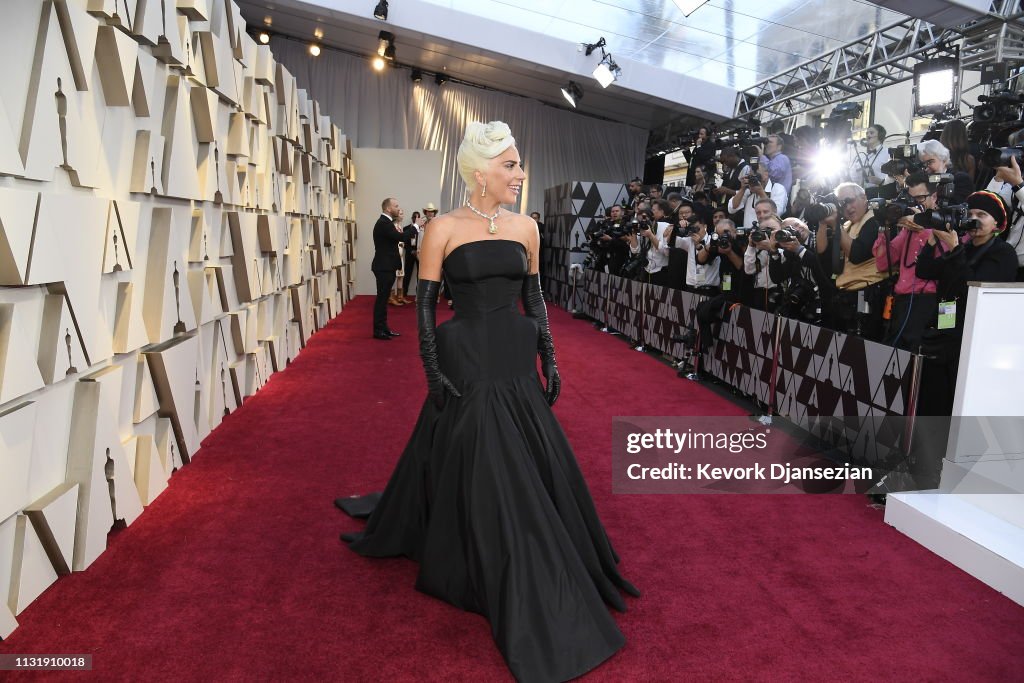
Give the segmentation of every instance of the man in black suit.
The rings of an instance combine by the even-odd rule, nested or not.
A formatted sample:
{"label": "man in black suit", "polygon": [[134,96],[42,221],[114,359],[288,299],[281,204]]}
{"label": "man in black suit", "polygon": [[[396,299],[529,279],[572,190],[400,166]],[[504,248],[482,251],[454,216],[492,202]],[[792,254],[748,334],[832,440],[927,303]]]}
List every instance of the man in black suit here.
{"label": "man in black suit", "polygon": [[400,206],[395,198],[387,198],[382,203],[382,212],[373,229],[373,239],[375,251],[371,266],[376,280],[377,292],[374,308],[374,328],[373,335],[375,339],[388,340],[400,334],[390,330],[387,324],[387,302],[396,279],[396,273],[402,266],[398,246],[404,237],[402,231],[396,227],[395,221],[399,216]]}

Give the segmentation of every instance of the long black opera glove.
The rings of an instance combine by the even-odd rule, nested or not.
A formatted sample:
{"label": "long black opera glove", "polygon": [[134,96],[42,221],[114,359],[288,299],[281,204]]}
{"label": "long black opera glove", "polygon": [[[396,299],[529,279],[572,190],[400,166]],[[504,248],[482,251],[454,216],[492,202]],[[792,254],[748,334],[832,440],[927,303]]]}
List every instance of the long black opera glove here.
{"label": "long black opera glove", "polygon": [[542,293],[539,273],[526,275],[522,287],[522,299],[526,315],[533,318],[537,321],[540,333],[538,341],[538,352],[541,358],[541,365],[543,374],[547,381],[545,392],[545,397],[549,405],[553,406],[560,392],[560,379],[556,365],[553,341],[550,332],[546,308]]}
{"label": "long black opera glove", "polygon": [[447,393],[460,398],[461,395],[449,379],[442,374],[439,366],[435,332],[436,324],[435,308],[440,285],[438,281],[419,279],[416,300],[420,353],[426,377],[429,394],[438,409],[443,408]]}

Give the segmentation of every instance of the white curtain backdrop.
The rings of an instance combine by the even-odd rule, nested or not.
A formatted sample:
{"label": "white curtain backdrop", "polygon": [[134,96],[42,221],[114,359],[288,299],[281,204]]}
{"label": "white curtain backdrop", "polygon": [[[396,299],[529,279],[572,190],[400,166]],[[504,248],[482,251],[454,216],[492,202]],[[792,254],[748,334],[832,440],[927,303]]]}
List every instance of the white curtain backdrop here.
{"label": "white curtain backdrop", "polygon": [[[271,45],[273,54],[297,79],[298,86],[321,104],[321,109],[352,141],[353,147],[439,150],[443,155],[439,208],[443,213],[465,202],[466,187],[459,175],[455,160],[458,147],[469,121],[503,120],[511,127],[527,176],[520,199],[521,212],[543,211],[544,189],[568,181],[624,182],[642,174],[648,132],[633,126],[599,120],[549,106],[538,101],[480,88],[449,83],[439,87],[429,75],[417,84],[411,80],[409,69],[374,71],[366,59],[327,49],[315,58],[308,55],[306,44],[288,38],[273,38]],[[381,188],[381,193],[400,195],[400,188]]]}

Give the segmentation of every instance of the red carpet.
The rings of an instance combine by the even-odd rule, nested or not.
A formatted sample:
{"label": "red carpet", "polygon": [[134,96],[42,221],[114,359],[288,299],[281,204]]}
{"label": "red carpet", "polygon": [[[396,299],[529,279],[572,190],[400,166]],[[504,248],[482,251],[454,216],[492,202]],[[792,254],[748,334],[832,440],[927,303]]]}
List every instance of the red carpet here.
{"label": "red carpet", "polygon": [[[310,343],[309,348],[208,438],[196,460],[173,477],[170,487],[132,527],[111,536],[111,546],[88,571],[62,579],[21,614],[21,626],[0,648],[2,653],[92,653],[95,678],[103,680],[510,680],[484,620],[414,591],[415,564],[405,559],[369,560],[346,550],[338,533],[362,527],[332,506],[337,495],[381,490],[412,428],[426,391],[417,351],[414,308],[390,309],[391,325],[404,335],[387,343],[370,338],[372,298],[360,297]],[[555,411],[570,438],[627,577],[644,592],[618,620],[628,645],[586,680],[785,679],[1018,680],[1024,668],[1024,610],[887,526],[862,496],[628,496],[611,494],[610,443],[612,415],[742,414],[736,406],[558,309],[550,309],[564,387]]]}

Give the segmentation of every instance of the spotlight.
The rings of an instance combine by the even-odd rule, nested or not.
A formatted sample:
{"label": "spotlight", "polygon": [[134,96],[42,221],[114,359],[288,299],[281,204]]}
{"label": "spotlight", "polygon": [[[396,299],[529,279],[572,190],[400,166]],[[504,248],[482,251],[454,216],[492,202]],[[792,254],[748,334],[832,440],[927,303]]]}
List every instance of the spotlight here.
{"label": "spotlight", "polygon": [[418,83],[422,81],[422,71],[419,69],[412,69],[411,77],[412,81]]}
{"label": "spotlight", "polygon": [[393,43],[390,43],[385,49],[383,56],[385,60],[391,61],[395,61],[395,47]]}
{"label": "spotlight", "polygon": [[957,100],[959,61],[954,57],[939,57],[916,64],[913,69],[914,91],[914,112],[916,116],[942,113],[954,107]]}
{"label": "spotlight", "polygon": [[561,92],[569,104],[574,108],[576,108],[578,103],[583,97],[583,90],[578,84],[571,80],[568,85],[560,90]]}
{"label": "spotlight", "polygon": [[842,120],[851,121],[857,119],[861,114],[863,110],[863,105],[858,102],[844,102],[835,106],[829,115],[829,120]]}
{"label": "spotlight", "polygon": [[265,45],[270,42],[270,34],[265,31],[263,31],[258,34],[258,39],[260,43]]}
{"label": "spotlight", "polygon": [[372,63],[373,68],[377,71],[382,71],[386,64],[385,60],[381,56],[377,56],[373,58]]}
{"label": "spotlight", "polygon": [[316,27],[314,31],[314,36],[317,40],[322,39],[324,35],[323,31],[320,27]]}
{"label": "spotlight", "polygon": [[319,56],[321,53],[321,49],[319,45],[315,43],[311,43],[309,47],[309,54],[315,57]]}
{"label": "spotlight", "polygon": [[442,86],[449,81],[449,77],[446,74],[438,73],[435,76],[435,81],[438,86]]}
{"label": "spotlight", "polygon": [[387,0],[380,0],[377,4],[374,10],[374,17],[379,20],[386,21],[388,16],[388,4]]}
{"label": "spotlight", "polygon": [[675,4],[685,17],[689,16],[709,0],[674,0]]}
{"label": "spotlight", "polygon": [[394,38],[393,34],[387,31],[380,31],[378,38],[378,42],[377,55],[384,57],[388,47],[393,44]]}
{"label": "spotlight", "polygon": [[602,87],[606,88],[621,75],[621,70],[613,60],[610,54],[606,54],[592,74]]}

